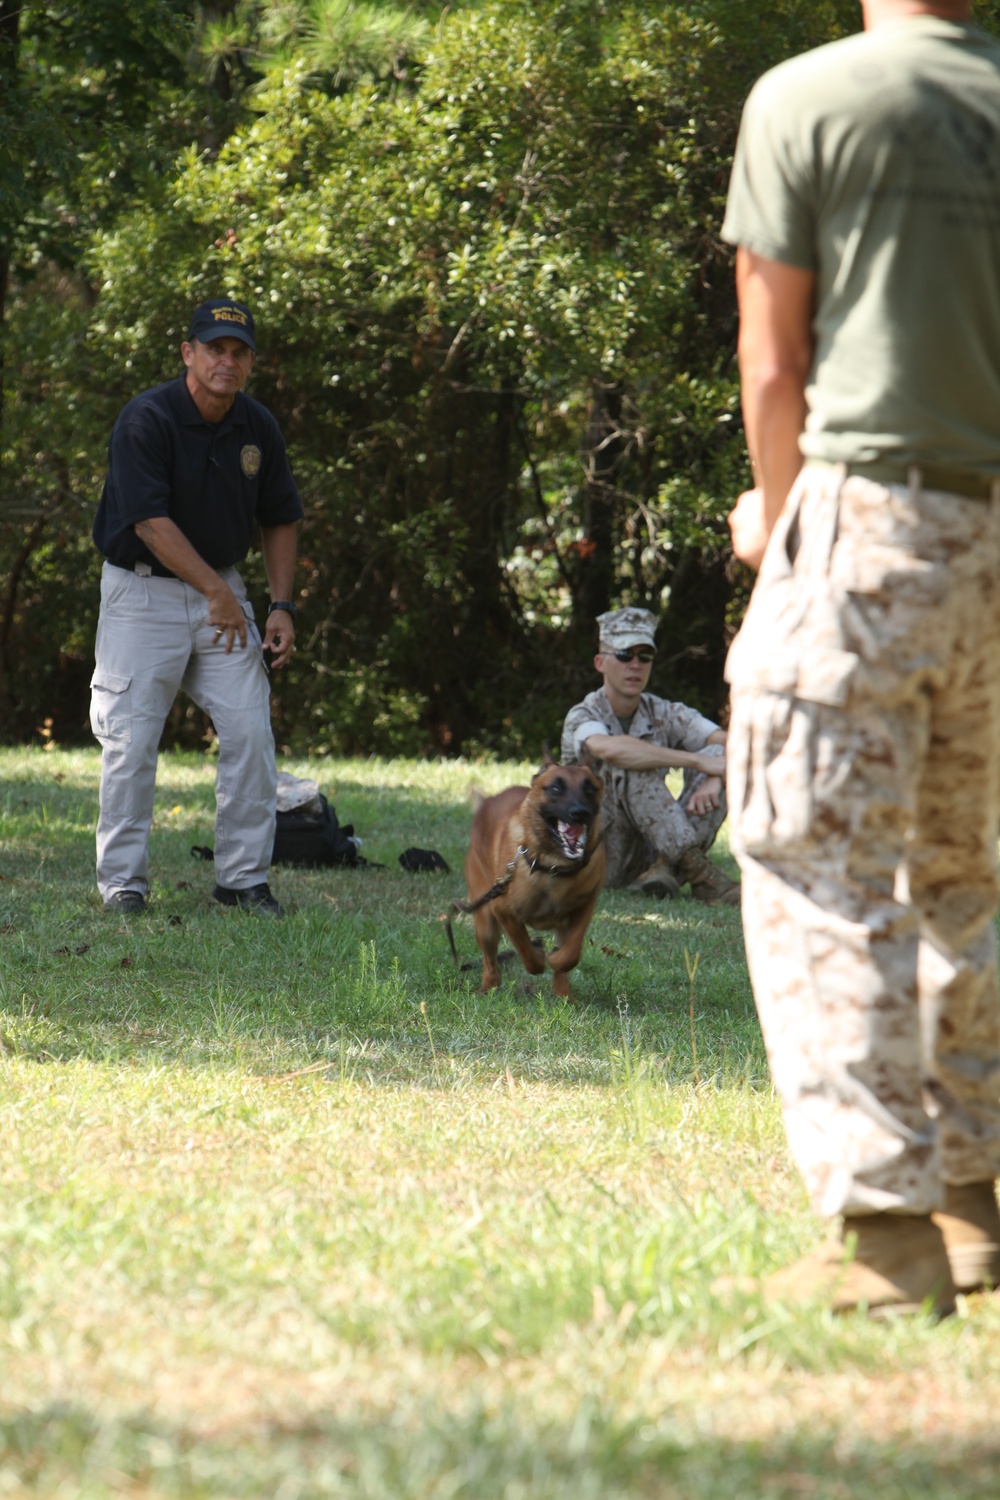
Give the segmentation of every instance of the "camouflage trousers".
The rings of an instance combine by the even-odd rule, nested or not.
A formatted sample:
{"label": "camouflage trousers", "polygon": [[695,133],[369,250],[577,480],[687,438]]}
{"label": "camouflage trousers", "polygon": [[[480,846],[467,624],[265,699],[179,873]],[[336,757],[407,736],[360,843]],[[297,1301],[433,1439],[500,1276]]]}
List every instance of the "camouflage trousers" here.
{"label": "camouflage trousers", "polygon": [[[706,851],[711,846],[726,816],[725,794],[720,795],[720,806],[707,814],[695,815],[688,811],[689,798],[706,779],[703,773],[685,771],[682,795],[676,800],[665,784],[664,770],[627,771],[606,764],[602,768],[605,792],[602,802],[602,819],[608,864],[608,887],[625,887],[659,858],[674,866],[686,849],[697,846]],[[725,746],[712,744],[704,747],[702,754],[724,756]]]}
{"label": "camouflage trousers", "polygon": [[800,477],[768,548],[746,619],[726,666],[733,693],[728,762],[733,845],[741,866],[743,919],[750,972],[776,1090],[782,1101],[790,1146],[819,1213],[930,1212],[942,1202],[942,1183],[982,1182],[1000,1174],[1000,1006],[992,919],[997,905],[998,794],[1000,779],[1000,493],[991,502],[920,490],[917,470],[910,485],[881,485],[836,468],[808,466]]}

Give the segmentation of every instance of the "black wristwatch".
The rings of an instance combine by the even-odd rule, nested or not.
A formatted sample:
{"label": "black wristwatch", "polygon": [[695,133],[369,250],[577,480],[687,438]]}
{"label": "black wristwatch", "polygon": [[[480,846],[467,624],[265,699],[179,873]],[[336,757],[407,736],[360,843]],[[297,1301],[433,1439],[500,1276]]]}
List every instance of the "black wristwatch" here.
{"label": "black wristwatch", "polygon": [[287,612],[294,618],[298,612],[298,606],[292,601],[279,600],[279,601],[269,601],[266,612],[267,615],[277,610],[281,610]]}

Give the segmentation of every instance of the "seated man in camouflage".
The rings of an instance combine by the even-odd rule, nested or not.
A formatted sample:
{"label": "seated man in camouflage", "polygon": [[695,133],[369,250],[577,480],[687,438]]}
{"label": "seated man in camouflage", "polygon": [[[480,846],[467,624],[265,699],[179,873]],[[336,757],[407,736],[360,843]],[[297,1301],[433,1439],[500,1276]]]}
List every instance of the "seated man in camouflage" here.
{"label": "seated man in camouflage", "polygon": [[[725,731],[696,711],[645,692],[655,654],[655,617],[645,609],[627,608],[599,616],[600,642],[594,663],[605,684],[569,711],[564,724],[561,753],[564,764],[579,760],[586,748],[600,763],[605,790],[602,811],[608,866],[608,885],[662,898],[676,896],[687,883],[693,898],[708,904],[739,904],[740,888],[705,856],[725,818]],[[665,786],[666,770],[683,769],[685,783],[679,800]]]}

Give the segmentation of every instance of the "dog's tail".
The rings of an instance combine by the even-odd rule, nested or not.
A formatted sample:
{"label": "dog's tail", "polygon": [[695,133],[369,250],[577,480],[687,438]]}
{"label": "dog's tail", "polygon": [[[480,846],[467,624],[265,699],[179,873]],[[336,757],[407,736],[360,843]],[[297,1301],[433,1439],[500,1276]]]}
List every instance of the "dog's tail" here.
{"label": "dog's tail", "polygon": [[452,902],[448,910],[439,915],[438,920],[444,924],[446,933],[455,965],[461,968],[461,963],[454,937],[452,922],[452,917],[456,916],[469,910],[469,903],[459,900]]}

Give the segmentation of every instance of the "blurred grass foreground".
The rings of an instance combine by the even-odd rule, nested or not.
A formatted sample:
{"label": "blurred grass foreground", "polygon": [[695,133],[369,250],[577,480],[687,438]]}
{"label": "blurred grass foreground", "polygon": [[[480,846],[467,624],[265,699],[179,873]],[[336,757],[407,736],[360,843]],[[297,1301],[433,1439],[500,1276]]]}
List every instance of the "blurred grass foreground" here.
{"label": "blurred grass foreground", "polygon": [[[605,894],[567,1005],[511,964],[502,991],[478,996],[478,967],[456,969],[437,915],[460,893],[470,784],[492,791],[530,775],[528,765],[382,761],[290,762],[286,769],[315,776],[381,869],[275,873],[286,921],[259,922],[211,903],[211,869],[188,852],[212,841],[212,763],[196,753],[164,756],[157,788],[150,914],[130,920],[105,915],[92,882],[99,754],[7,750],[0,765],[0,1496],[417,1500],[617,1500],[621,1497],[995,1497],[1000,1449],[993,1394],[1000,1371],[1000,1304],[971,1299],[950,1322],[889,1324],[767,1311],[754,1295],[722,1303],[709,1290],[717,1274],[764,1275],[819,1236],[786,1153],[745,969],[738,912]],[[409,844],[440,851],[452,875],[406,875],[396,858]],[[461,956],[476,959],[471,926],[457,924]]]}

